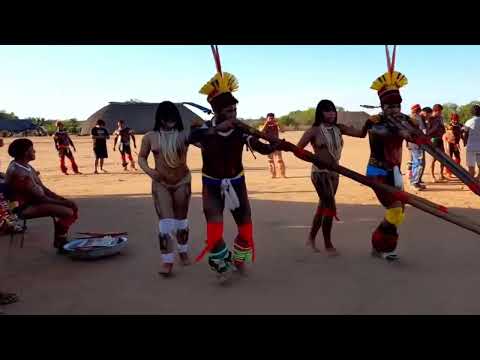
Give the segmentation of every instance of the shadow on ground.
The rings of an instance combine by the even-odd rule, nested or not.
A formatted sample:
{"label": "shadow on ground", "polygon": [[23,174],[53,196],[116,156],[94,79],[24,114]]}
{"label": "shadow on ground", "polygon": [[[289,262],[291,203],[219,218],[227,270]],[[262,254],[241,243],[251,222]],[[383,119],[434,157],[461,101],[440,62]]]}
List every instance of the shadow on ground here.
{"label": "shadow on ground", "polygon": [[[370,257],[370,235],[385,212],[378,206],[338,204],[340,221],[334,224],[334,242],[341,254],[337,259],[311,252],[304,246],[315,205],[310,203],[252,200],[257,259],[247,279],[237,279],[229,286],[219,286],[205,261],[185,268],[176,265],[176,277],[166,280],[157,275],[160,262],[156,235],[158,224],[150,195],[127,195],[82,198],[76,199],[80,207],[80,218],[72,231],[129,231],[129,245],[122,255],[94,262],[75,261],[56,255],[51,247],[53,231],[49,218],[30,221],[24,249],[9,246],[9,237],[0,237],[0,290],[18,292],[22,302],[0,308],[8,314],[419,314],[467,314],[480,313],[480,292],[476,286],[480,280],[480,238],[475,234],[408,207],[406,222],[401,226],[399,251],[402,261],[392,264]],[[193,196],[190,213],[192,255],[198,254],[204,242],[204,220],[199,196]],[[235,227],[230,215],[226,214],[226,239],[230,244],[235,234]],[[477,209],[450,209],[475,219],[480,213]]]}

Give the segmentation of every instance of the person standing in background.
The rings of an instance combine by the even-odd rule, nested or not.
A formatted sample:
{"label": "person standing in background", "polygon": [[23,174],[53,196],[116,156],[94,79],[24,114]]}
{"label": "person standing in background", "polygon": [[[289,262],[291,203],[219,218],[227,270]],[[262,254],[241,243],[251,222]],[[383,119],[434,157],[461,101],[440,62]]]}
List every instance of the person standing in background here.
{"label": "person standing in background", "polygon": [[109,134],[107,129],[105,127],[105,122],[101,119],[96,121],[96,126],[91,130],[91,134],[93,141],[93,148],[95,156],[95,169],[94,174],[98,174],[98,166],[100,163],[100,171],[107,172],[103,168],[104,163],[104,159],[108,158],[107,144],[106,143],[109,138]]}
{"label": "person standing in background", "polygon": [[480,105],[474,105],[472,109],[473,117],[466,122],[464,126],[464,143],[466,147],[466,160],[469,173],[473,176],[475,176],[475,165],[477,165],[479,172],[476,179],[480,181]]}
{"label": "person standing in background", "polygon": [[[281,151],[278,150],[268,155],[268,163],[272,178],[277,178],[277,173],[276,169],[278,168],[282,177],[286,179],[286,170]],[[275,139],[279,139],[280,125],[275,117],[274,113],[268,113],[267,118],[263,127],[261,131],[266,135],[270,137]]]}

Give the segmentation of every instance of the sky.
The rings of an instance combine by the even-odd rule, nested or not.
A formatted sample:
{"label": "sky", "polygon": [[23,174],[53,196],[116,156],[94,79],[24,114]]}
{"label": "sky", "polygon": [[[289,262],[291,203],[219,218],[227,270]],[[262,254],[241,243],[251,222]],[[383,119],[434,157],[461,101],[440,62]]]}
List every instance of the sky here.
{"label": "sky", "polygon": [[[124,45],[20,46],[0,45],[0,109],[15,113],[19,118],[40,117],[48,119],[63,119],[74,118],[84,120],[111,101],[125,101],[133,98],[148,102],[160,102],[166,100],[177,102],[188,101],[207,106],[206,96],[198,93],[200,87],[216,73],[210,46],[188,45],[128,46]],[[360,104],[379,105],[376,92],[370,89],[371,82],[387,70],[384,45],[314,45],[310,46],[288,45],[277,46],[263,45],[219,45],[223,70],[234,74],[239,82],[239,90],[235,94],[238,100],[238,116],[242,118],[258,118],[271,111],[280,116],[292,111],[315,107],[319,100],[326,98],[350,111],[363,110]],[[480,46],[446,46],[398,45],[396,69],[407,76],[409,84],[401,89],[405,113],[414,102],[426,106],[448,102],[463,104],[479,99]]]}

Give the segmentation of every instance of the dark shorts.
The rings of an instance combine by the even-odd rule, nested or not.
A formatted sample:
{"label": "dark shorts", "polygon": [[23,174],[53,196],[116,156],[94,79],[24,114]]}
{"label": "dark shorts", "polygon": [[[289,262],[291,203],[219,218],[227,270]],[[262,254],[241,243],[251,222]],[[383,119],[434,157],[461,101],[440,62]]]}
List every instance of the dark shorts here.
{"label": "dark shorts", "polygon": [[130,144],[126,144],[120,143],[119,148],[120,153],[128,155],[131,155],[131,149]]}
{"label": "dark shorts", "polygon": [[460,156],[459,146],[456,144],[452,143],[448,143],[448,148],[449,154],[450,156],[454,155],[459,158]]}
{"label": "dark shorts", "polygon": [[108,153],[106,144],[102,144],[98,145],[95,145],[93,149],[95,154],[95,157],[98,158],[103,159],[108,158]]}
{"label": "dark shorts", "polygon": [[65,156],[70,157],[72,156],[72,152],[71,152],[70,148],[66,147],[60,147],[58,150],[59,157],[63,157]]}

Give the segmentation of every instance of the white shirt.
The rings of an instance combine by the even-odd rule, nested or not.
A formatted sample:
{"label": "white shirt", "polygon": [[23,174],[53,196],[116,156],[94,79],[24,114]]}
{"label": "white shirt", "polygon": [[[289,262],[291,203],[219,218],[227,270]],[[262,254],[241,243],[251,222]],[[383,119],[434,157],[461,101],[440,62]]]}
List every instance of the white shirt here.
{"label": "white shirt", "polygon": [[469,132],[468,133],[468,140],[467,145],[466,147],[467,151],[478,152],[480,152],[480,117],[474,117],[470,119],[464,124],[464,129]]}

